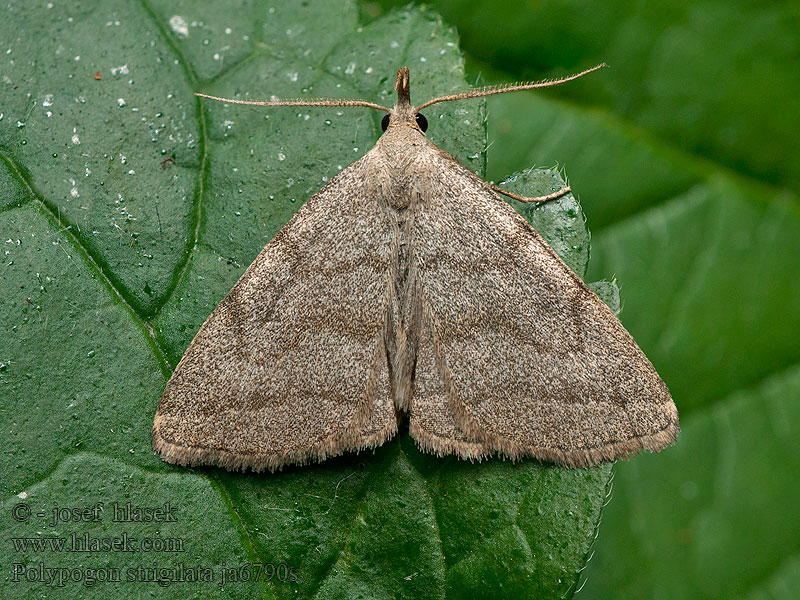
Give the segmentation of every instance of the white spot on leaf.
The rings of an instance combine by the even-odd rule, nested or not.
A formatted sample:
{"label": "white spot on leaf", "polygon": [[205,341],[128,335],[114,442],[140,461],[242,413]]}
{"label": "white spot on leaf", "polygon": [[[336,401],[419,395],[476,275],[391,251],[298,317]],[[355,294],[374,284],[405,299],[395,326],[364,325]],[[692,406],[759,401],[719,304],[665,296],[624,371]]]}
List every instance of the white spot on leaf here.
{"label": "white spot on leaf", "polygon": [[178,15],[173,15],[169,20],[169,24],[174,33],[182,37],[188,37],[189,33],[188,23],[182,16]]}

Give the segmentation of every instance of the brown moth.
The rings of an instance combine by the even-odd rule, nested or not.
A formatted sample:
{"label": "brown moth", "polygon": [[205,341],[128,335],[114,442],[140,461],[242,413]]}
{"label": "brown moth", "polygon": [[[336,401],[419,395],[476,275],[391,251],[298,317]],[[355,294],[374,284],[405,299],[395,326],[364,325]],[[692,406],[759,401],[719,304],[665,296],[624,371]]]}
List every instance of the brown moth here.
{"label": "brown moth", "polygon": [[569,187],[545,197],[524,198],[487,183],[425,137],[426,123],[419,110],[435,103],[553,85],[579,77],[604,65],[561,80],[478,89],[436,98],[414,108],[410,101],[408,68],[397,71],[397,102],[392,110],[366,101],[322,99],[256,102],[208,97],[226,102],[267,106],[361,106],[385,111],[382,136],[368,153],[334,177],[291,218],[259,255],[200,328],[166,386],[153,425],[153,446],[165,461],[185,465],[216,465],[229,469],[270,470],[378,446],[398,432],[398,418],[408,414],[410,434],[424,451],[478,461],[496,453],[512,459],[531,457],[569,467],[585,467],[628,456],[642,449],[658,451],[674,441],[679,430],[678,414],[664,381],[610,309],[569,269],[526,220],[496,194],[502,193],[523,201],[544,201],[570,192]]}

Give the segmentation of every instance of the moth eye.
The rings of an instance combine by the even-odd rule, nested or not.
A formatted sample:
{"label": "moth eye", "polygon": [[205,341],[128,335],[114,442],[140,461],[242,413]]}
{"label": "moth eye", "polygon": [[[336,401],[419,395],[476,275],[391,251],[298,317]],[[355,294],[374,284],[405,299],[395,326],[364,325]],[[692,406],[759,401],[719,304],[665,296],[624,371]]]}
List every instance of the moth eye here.
{"label": "moth eye", "polygon": [[383,118],[381,122],[381,126],[384,133],[387,129],[390,121],[390,115],[386,114]]}
{"label": "moth eye", "polygon": [[422,132],[426,132],[428,125],[427,119],[421,114],[417,112],[416,117],[416,122],[418,126]]}

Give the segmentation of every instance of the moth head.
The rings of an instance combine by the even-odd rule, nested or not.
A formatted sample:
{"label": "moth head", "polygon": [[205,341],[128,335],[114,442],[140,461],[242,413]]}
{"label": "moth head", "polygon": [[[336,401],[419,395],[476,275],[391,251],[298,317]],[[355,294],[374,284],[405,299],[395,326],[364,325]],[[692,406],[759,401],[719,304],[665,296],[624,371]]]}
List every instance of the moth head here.
{"label": "moth head", "polygon": [[409,71],[408,66],[398,70],[395,88],[397,95],[397,101],[394,107],[383,118],[381,124],[382,129],[385,133],[389,127],[400,126],[410,127],[424,133],[428,127],[427,119],[411,104],[410,97],[410,84]]}
{"label": "moth head", "polygon": [[268,101],[257,101],[225,98],[199,93],[194,95],[228,103],[256,106],[295,106],[318,107],[364,107],[382,111],[386,113],[381,122],[384,133],[391,127],[409,127],[422,133],[426,132],[428,125],[427,120],[419,111],[437,103],[480,97],[497,94],[552,86],[571,81],[608,65],[604,63],[570,76],[534,82],[506,84],[476,88],[459,93],[442,96],[430,100],[416,107],[411,104],[409,69],[405,67],[398,70],[395,86],[398,100],[392,109],[364,100],[317,98],[282,100],[274,98]]}

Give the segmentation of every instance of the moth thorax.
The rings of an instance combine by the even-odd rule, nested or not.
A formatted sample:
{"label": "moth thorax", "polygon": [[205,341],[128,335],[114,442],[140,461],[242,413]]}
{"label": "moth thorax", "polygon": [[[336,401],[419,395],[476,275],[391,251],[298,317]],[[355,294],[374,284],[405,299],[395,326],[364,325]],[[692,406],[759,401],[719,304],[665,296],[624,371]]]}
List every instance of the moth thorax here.
{"label": "moth thorax", "polygon": [[397,177],[392,182],[385,186],[384,190],[385,194],[384,197],[388,205],[392,208],[399,211],[403,211],[411,205],[413,200],[418,194],[414,182],[405,177]]}

